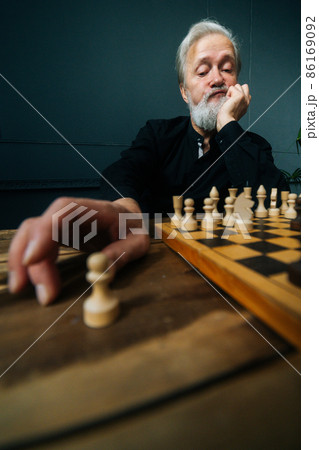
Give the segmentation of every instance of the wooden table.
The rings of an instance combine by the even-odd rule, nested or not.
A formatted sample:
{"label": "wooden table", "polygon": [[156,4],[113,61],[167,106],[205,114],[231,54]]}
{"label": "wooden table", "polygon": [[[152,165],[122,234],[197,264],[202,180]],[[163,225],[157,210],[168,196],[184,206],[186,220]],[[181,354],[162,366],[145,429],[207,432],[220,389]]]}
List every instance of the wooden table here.
{"label": "wooden table", "polygon": [[[199,275],[183,260],[159,240],[154,240],[147,256],[125,268],[114,280],[113,289],[121,303],[121,318],[109,328],[98,330],[87,329],[82,320],[82,302],[89,292],[79,298],[88,287],[85,277],[85,263],[75,264],[77,256],[65,250],[61,259],[76,259],[64,269],[65,283],[62,294],[56,304],[45,308],[38,305],[31,289],[22,295],[10,296],[5,285],[7,251],[13,232],[2,231],[0,241],[0,289],[1,375],[0,382],[0,448],[33,447],[46,448],[169,449],[294,449],[300,446],[300,354],[225,294],[229,304]],[[241,311],[242,318],[230,305]]]}

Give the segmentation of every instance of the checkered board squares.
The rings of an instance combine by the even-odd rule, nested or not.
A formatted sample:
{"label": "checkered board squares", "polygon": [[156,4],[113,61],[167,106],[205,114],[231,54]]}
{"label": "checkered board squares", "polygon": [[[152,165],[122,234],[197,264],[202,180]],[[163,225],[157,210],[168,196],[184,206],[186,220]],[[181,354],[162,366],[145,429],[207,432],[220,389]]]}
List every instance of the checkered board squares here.
{"label": "checkered board squares", "polygon": [[253,230],[248,233],[244,234],[233,229],[226,229],[220,225],[215,230],[207,232],[199,229],[193,232],[185,232],[177,230],[175,239],[167,239],[173,230],[169,223],[158,224],[157,228],[161,230],[164,242],[180,254],[212,281],[250,310],[293,344],[300,348],[300,289],[289,281],[288,272],[289,264],[300,261],[301,255],[301,237],[300,232],[290,230],[290,220],[280,217],[253,220]]}

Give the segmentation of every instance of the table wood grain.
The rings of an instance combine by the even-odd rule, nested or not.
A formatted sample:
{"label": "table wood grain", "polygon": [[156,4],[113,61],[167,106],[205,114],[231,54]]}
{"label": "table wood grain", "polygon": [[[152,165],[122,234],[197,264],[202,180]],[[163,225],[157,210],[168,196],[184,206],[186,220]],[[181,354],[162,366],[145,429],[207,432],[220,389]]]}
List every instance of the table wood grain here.
{"label": "table wood grain", "polygon": [[[256,448],[245,444],[260,442],[290,444],[289,448],[300,445],[300,356],[293,348],[225,294],[229,304],[199,275],[160,241],[153,239],[149,254],[123,269],[115,278],[111,288],[120,300],[121,312],[119,320],[108,328],[97,330],[88,329],[82,322],[82,302],[89,294],[89,286],[85,280],[85,256],[66,249],[60,250],[64,287],[58,301],[49,307],[39,307],[31,287],[22,294],[13,296],[8,293],[4,280],[0,292],[0,328],[1,332],[0,355],[0,395],[1,401],[0,424],[0,445],[38,445],[70,448],[84,444],[91,448],[98,448],[101,443],[108,443],[107,448],[194,448],[195,437],[201,436],[204,448]],[[7,231],[0,241],[1,254],[5,265],[12,232]],[[231,305],[241,312],[240,316]]]}

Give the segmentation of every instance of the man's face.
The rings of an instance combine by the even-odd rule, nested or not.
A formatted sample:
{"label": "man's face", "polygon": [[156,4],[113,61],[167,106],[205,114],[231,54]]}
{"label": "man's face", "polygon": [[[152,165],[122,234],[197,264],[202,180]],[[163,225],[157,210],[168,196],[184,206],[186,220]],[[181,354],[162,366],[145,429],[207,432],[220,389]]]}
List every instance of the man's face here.
{"label": "man's face", "polygon": [[183,99],[187,103],[191,103],[191,107],[195,107],[203,100],[208,107],[210,103],[214,110],[224,103],[226,94],[229,87],[237,84],[237,77],[233,45],[227,37],[221,34],[214,33],[203,37],[192,45],[187,55],[185,77],[185,86],[181,85],[180,88]]}

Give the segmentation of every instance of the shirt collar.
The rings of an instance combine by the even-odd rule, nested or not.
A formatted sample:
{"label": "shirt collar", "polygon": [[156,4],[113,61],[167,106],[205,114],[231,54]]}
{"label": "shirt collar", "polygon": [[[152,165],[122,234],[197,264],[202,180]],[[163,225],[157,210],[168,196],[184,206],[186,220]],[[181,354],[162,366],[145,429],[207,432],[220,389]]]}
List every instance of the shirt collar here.
{"label": "shirt collar", "polygon": [[[199,158],[199,147],[202,147],[204,141],[204,137],[201,135],[193,128],[190,117],[189,116],[189,121],[188,128],[187,132],[194,158],[197,159]],[[214,146],[215,148],[215,137],[210,138],[210,151],[204,154],[203,156],[213,153],[211,151]]]}

